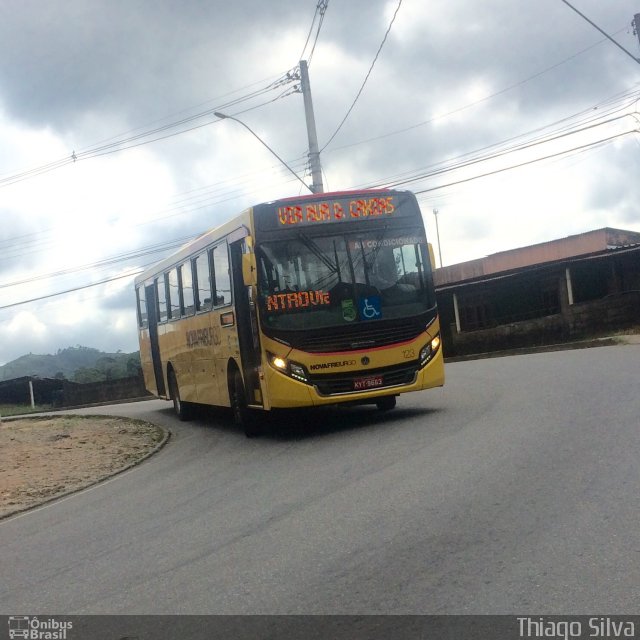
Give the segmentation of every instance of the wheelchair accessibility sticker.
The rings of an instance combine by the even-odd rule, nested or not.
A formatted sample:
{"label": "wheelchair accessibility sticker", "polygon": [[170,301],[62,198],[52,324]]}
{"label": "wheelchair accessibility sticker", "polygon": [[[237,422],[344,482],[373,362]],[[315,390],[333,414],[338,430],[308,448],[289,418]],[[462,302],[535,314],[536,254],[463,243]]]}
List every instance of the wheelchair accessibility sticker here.
{"label": "wheelchair accessibility sticker", "polygon": [[367,320],[373,320],[382,318],[381,301],[380,296],[374,296],[376,295],[363,298],[358,300],[359,310],[362,319]]}

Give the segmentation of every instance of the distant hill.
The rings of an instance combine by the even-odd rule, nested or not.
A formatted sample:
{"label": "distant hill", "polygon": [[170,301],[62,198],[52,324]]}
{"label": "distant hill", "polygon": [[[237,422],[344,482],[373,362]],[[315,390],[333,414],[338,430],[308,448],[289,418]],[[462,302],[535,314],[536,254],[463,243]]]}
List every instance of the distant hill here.
{"label": "distant hill", "polygon": [[0,367],[0,381],[13,379],[25,376],[35,376],[45,378],[63,377],[78,382],[95,382],[132,376],[138,373],[140,366],[139,353],[107,353],[91,348],[79,346],[59,350],[56,354],[39,355],[31,354],[22,356]]}

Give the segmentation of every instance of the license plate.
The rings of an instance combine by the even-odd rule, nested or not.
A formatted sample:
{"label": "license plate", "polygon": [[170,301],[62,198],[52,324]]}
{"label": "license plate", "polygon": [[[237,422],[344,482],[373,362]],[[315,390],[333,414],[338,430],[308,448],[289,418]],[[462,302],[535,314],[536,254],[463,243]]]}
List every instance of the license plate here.
{"label": "license plate", "polygon": [[383,386],[384,381],[382,376],[375,376],[371,377],[356,379],[354,381],[354,390],[364,390]]}

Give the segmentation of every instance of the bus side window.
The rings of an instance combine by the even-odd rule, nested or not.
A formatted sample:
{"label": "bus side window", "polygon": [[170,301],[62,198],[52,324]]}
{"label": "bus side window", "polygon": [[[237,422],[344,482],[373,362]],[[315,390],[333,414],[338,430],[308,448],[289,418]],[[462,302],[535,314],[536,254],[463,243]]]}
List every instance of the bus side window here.
{"label": "bus side window", "polygon": [[231,304],[231,287],[228,252],[226,243],[222,243],[213,249],[213,257],[214,283],[215,287],[214,304],[215,307]]}
{"label": "bus side window", "polygon": [[193,315],[195,306],[194,303],[193,277],[192,276],[191,262],[187,261],[179,267],[179,276],[182,298],[182,316],[188,316]]}
{"label": "bus side window", "polygon": [[206,311],[212,309],[211,272],[209,262],[209,254],[206,252],[197,256],[194,260],[194,269],[195,285],[194,289],[195,295],[195,303],[197,311]]}
{"label": "bus side window", "polygon": [[142,285],[138,287],[136,291],[137,295],[138,326],[141,328],[144,328],[148,326],[147,310],[146,304],[145,293],[145,288],[143,283]]}
{"label": "bus side window", "polygon": [[163,275],[155,280],[156,292],[156,296],[158,308],[157,316],[158,318],[158,322],[165,322],[168,318],[168,311],[166,295],[166,287],[165,276]]}
{"label": "bus side window", "polygon": [[415,287],[420,287],[419,275],[421,264],[419,258],[419,247],[416,245],[405,245],[393,249],[395,263],[400,277],[399,283],[412,285]]}
{"label": "bus side window", "polygon": [[168,293],[167,298],[169,311],[168,315],[170,319],[175,319],[180,317],[180,311],[181,307],[178,274],[177,268],[174,268],[167,274],[168,278]]}

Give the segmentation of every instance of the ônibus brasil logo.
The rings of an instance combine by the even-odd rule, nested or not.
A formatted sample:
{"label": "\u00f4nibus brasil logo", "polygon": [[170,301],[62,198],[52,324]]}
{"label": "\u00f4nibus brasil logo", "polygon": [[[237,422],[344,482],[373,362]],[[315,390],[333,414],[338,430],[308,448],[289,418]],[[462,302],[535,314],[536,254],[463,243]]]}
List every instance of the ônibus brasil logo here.
{"label": "\u00f4nibus brasil logo", "polygon": [[67,632],[72,628],[73,623],[69,621],[61,621],[51,617],[45,618],[39,618],[35,616],[9,616],[8,621],[10,640],[18,639],[33,640],[68,640]]}

